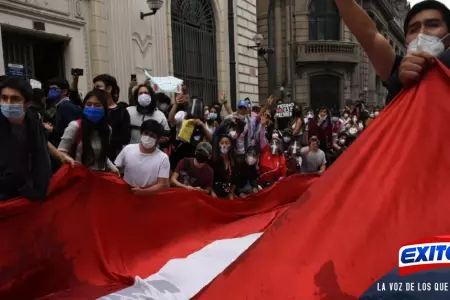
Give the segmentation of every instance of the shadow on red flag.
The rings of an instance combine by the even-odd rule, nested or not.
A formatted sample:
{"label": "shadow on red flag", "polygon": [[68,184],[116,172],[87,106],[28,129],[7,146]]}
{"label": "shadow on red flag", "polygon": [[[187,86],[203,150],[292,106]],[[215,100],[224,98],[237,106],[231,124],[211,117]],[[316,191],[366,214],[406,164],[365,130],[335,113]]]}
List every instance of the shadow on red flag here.
{"label": "shadow on red flag", "polygon": [[367,288],[384,275],[398,266],[398,255],[400,247],[414,240],[450,233],[450,184],[450,141],[448,137],[450,109],[450,72],[439,62],[436,67],[428,73],[419,85],[399,95],[328,171],[275,222],[271,228],[199,295],[197,299],[265,299],[338,300],[357,299]]}

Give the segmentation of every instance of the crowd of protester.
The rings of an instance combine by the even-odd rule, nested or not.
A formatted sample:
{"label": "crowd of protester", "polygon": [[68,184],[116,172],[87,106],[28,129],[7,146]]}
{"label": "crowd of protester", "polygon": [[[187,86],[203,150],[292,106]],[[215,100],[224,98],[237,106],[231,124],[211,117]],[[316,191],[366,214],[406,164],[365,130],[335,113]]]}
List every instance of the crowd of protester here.
{"label": "crowd of protester", "polygon": [[120,92],[116,79],[105,73],[92,79],[94,88],[81,99],[78,90],[78,77],[74,76],[71,85],[64,79],[52,79],[41,89],[32,89],[28,81],[12,77],[3,78],[0,86],[1,100],[0,129],[1,133],[0,201],[19,196],[38,199],[45,198],[51,176],[65,163],[74,164],[79,163],[93,171],[110,172],[122,177],[131,187],[133,193],[143,195],[156,193],[170,186],[185,189],[194,189],[213,196],[227,199],[244,198],[292,174],[322,174],[347,148],[378,114],[378,110],[369,113],[359,101],[353,109],[348,108],[332,113],[325,107],[315,111],[280,99],[275,102],[271,95],[263,106],[253,104],[248,98],[238,102],[236,112],[224,96],[208,105],[200,97],[188,94],[186,90],[172,101],[165,93],[155,93],[148,81],[138,84],[135,80],[130,83],[127,102],[121,101]]}
{"label": "crowd of protester", "polygon": [[[263,106],[256,105],[248,99],[240,100],[234,112],[224,95],[218,99],[202,99],[185,91],[173,100],[163,93],[155,93],[147,81],[139,85],[135,80],[130,83],[126,102],[121,100],[120,90],[114,77],[104,74],[93,78],[93,88],[82,100],[77,88],[79,78],[75,74],[70,85],[65,79],[52,79],[41,88],[32,89],[30,83],[18,78],[2,76],[0,80],[0,201],[20,196],[35,199],[45,199],[51,177],[62,165],[79,163],[94,171],[111,172],[123,177],[132,188],[133,193],[146,195],[159,192],[170,186],[185,189],[195,189],[215,197],[233,199],[255,193],[287,176],[300,173],[321,175],[378,115],[379,108],[366,109],[363,102],[357,102],[354,107],[332,112],[327,107],[318,109],[302,108],[297,104],[270,97]],[[404,20],[405,49],[407,53],[404,57],[397,56],[387,40],[367,13],[353,0],[335,0],[342,19],[361,44],[376,72],[389,92],[387,104],[404,88],[408,88],[419,82],[438,58],[447,68],[449,64],[449,30],[450,10],[438,1],[422,1],[412,7]]]}

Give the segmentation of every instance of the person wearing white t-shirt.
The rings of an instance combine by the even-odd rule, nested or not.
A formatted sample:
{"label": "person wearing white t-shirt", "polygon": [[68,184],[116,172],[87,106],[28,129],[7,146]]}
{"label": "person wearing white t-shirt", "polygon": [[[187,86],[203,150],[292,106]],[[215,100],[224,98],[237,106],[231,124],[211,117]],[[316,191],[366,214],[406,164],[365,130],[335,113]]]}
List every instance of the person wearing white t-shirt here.
{"label": "person wearing white t-shirt", "polygon": [[124,180],[132,186],[132,193],[139,195],[148,195],[156,193],[166,189],[169,185],[170,164],[168,155],[158,148],[158,141],[164,133],[164,129],[161,124],[154,120],[147,120],[142,123],[140,131],[141,133],[140,143],[127,145],[118,156],[114,164],[124,172]]}

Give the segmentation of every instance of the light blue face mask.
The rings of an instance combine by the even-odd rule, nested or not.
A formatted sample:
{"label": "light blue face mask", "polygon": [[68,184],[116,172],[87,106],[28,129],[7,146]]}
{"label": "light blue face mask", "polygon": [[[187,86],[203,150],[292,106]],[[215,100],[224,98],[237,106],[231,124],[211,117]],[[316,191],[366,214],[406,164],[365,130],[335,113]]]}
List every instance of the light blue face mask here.
{"label": "light blue face mask", "polygon": [[23,104],[2,104],[0,105],[2,114],[8,119],[13,120],[17,120],[21,118],[25,115]]}

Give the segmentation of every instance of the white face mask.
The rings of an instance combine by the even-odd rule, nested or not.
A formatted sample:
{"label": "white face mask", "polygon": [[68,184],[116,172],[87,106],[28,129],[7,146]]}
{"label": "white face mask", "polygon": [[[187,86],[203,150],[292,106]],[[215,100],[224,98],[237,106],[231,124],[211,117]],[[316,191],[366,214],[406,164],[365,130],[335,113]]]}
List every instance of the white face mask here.
{"label": "white face mask", "polygon": [[246,161],[248,165],[254,165],[256,162],[256,158],[254,156],[250,156],[250,155],[246,157]]}
{"label": "white face mask", "polygon": [[352,127],[348,130],[350,135],[356,135],[358,133],[358,129],[354,127]]}
{"label": "white face mask", "polygon": [[227,154],[229,151],[229,146],[220,146],[220,150],[222,154]]}
{"label": "white face mask", "polygon": [[232,139],[236,139],[237,137],[237,132],[233,130],[232,129],[229,133],[229,134]]}
{"label": "white face mask", "polygon": [[152,99],[151,99],[150,95],[146,94],[142,94],[140,95],[139,95],[138,99],[138,103],[143,107],[148,107],[151,103]]}
{"label": "white face mask", "polygon": [[357,117],[353,117],[353,122],[357,122],[358,120],[358,118]]}
{"label": "white face mask", "polygon": [[376,118],[379,114],[379,112],[375,112],[374,115]]}
{"label": "white face mask", "polygon": [[374,118],[375,116],[372,112],[369,116],[370,118]]}
{"label": "white face mask", "polygon": [[312,113],[308,113],[307,117],[308,119],[312,119],[314,117]]}
{"label": "white face mask", "polygon": [[155,139],[151,137],[146,135],[142,135],[141,138],[141,143],[145,149],[149,149],[155,146],[156,144],[156,139]]}
{"label": "white face mask", "polygon": [[444,38],[440,38],[435,36],[426,35],[428,34],[419,33],[417,37],[412,41],[408,45],[407,49],[407,53],[414,52],[419,52],[423,51],[435,57],[440,55],[445,52],[445,46],[443,40],[448,37],[448,33]]}
{"label": "white face mask", "polygon": [[345,139],[341,138],[340,140],[339,138],[339,143],[342,145],[344,145],[346,141]]}
{"label": "white face mask", "polygon": [[361,130],[365,129],[364,128],[364,125],[360,122],[358,125],[358,129]]}
{"label": "white face mask", "polygon": [[276,134],[272,134],[272,139],[278,139],[279,137],[279,135],[275,133]]}
{"label": "white face mask", "polygon": [[345,117],[343,118],[348,118],[350,116],[347,114],[342,115]]}
{"label": "white face mask", "polygon": [[289,137],[284,137],[283,139],[285,143],[289,143],[291,140],[291,138]]}

